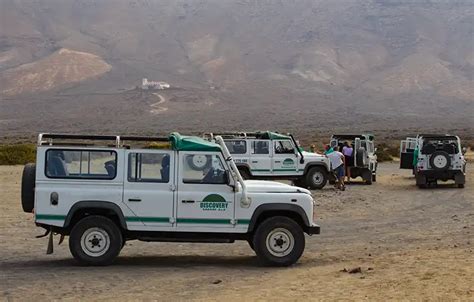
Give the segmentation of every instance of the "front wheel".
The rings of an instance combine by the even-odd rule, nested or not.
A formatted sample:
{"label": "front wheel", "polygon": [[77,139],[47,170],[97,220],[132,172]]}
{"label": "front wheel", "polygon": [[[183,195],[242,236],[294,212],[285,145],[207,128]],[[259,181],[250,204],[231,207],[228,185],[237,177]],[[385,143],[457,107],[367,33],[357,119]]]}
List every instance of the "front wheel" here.
{"label": "front wheel", "polygon": [[312,167],[308,172],[306,176],[306,184],[312,189],[321,189],[326,185],[328,178],[328,174],[327,172],[324,168],[320,167]]}
{"label": "front wheel", "polygon": [[124,241],[120,230],[116,224],[113,221],[106,217],[94,215],[82,219],[74,226],[71,232],[69,240],[69,245],[70,251],[73,256],[79,263],[83,265],[102,266],[111,264],[119,254]]}
{"label": "front wheel", "polygon": [[266,266],[288,266],[296,263],[303,253],[305,246],[305,239],[303,231],[299,225],[293,220],[287,217],[281,216],[275,216],[263,221],[258,227],[253,238],[253,242],[254,250],[260,262]]}

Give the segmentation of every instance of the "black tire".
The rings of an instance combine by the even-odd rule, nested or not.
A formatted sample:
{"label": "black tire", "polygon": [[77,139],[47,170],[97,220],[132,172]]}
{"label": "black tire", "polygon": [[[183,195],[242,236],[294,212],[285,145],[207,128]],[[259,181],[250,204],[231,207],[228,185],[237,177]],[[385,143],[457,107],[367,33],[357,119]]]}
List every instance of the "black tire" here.
{"label": "black tire", "polygon": [[[450,167],[451,163],[451,159],[448,153],[444,151],[437,151],[433,153],[432,154],[429,161],[429,162],[432,169],[440,171],[446,170]],[[444,165],[440,166],[440,163],[444,163]]]}
{"label": "black tire", "polygon": [[[276,216],[264,220],[258,227],[254,235],[253,240],[254,249],[259,260],[264,266],[289,266],[297,262],[303,253],[305,246],[305,237],[302,228],[293,220],[287,217],[281,216]],[[274,241],[276,245],[272,245]]]}
{"label": "black tire", "polygon": [[[211,156],[198,154],[195,154],[195,155],[187,157],[187,161],[189,165],[193,170],[200,171],[204,170],[211,165]],[[196,163],[195,161],[196,158]]]}
{"label": "black tire", "polygon": [[24,167],[22,175],[21,194],[21,200],[23,211],[28,213],[32,213],[34,208],[35,190],[35,184],[36,164],[32,163],[27,163]]}
{"label": "black tire", "polygon": [[254,245],[252,239],[248,239],[247,241],[249,245],[249,246],[252,250],[256,250],[254,248]]}
{"label": "black tire", "polygon": [[357,167],[366,167],[367,165],[367,153],[366,149],[362,148],[357,149],[356,158]]}
{"label": "black tire", "polygon": [[[81,265],[94,266],[101,266],[110,265],[120,253],[124,241],[120,229],[113,221],[108,218],[103,216],[93,215],[84,218],[77,222],[72,229],[69,240],[69,248],[72,255]],[[101,244],[105,244],[105,248],[102,248]],[[88,248],[88,244],[93,245]],[[91,240],[97,240],[94,242]]]}
{"label": "black tire", "polygon": [[366,170],[362,173],[362,177],[365,182],[365,184],[370,185],[372,185],[372,174],[370,170]]}
{"label": "black tire", "polygon": [[252,178],[251,177],[251,176],[247,168],[239,168],[241,167],[238,168],[240,175],[241,173],[241,176],[244,180]]}
{"label": "black tire", "polygon": [[305,177],[306,183],[307,186],[311,189],[322,189],[326,184],[328,180],[328,174],[326,170],[322,167],[314,167],[310,168]]}

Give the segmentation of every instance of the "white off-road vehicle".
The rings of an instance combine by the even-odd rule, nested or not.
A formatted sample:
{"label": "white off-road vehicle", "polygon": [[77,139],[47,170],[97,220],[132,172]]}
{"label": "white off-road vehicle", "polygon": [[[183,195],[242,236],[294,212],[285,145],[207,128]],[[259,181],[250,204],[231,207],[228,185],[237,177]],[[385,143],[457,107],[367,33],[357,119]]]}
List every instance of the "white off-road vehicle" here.
{"label": "white off-road vehicle", "polygon": [[466,161],[464,155],[466,149],[461,148],[461,142],[459,136],[445,135],[421,134],[415,138],[410,137],[401,142],[400,151],[400,168],[412,170],[416,180],[416,185],[422,188],[432,184],[436,184],[438,180],[446,181],[450,180],[454,180],[456,185],[460,188],[463,188],[465,184]]}
{"label": "white off-road vehicle", "polygon": [[[61,235],[60,243],[68,235],[71,254],[81,263],[87,265],[108,265],[116,258],[127,240],[182,242],[206,242],[229,243],[239,240],[247,240],[263,265],[286,266],[295,263],[302,255],[305,245],[305,234],[319,234],[320,228],[314,221],[314,201],[308,190],[276,182],[243,180],[222,139],[216,136],[216,144],[198,137],[184,136],[174,133],[167,137],[103,136],[56,134],[39,134],[36,164],[27,164],[24,169],[22,183],[22,205],[25,212],[34,213],[36,225],[47,230],[44,236],[49,235],[48,252],[52,253],[53,233]],[[154,141],[155,149],[136,147]]]}
{"label": "white off-road vehicle", "polygon": [[331,137],[330,146],[334,147],[338,146],[342,154],[343,145],[347,142],[353,147],[352,162],[348,164],[350,168],[350,174],[351,178],[355,178],[360,177],[364,180],[366,184],[371,184],[376,181],[376,175],[378,163],[377,160],[376,149],[374,145],[374,135],[370,134],[359,134],[355,135],[345,134],[336,134]]}
{"label": "white off-road vehicle", "polygon": [[263,132],[253,132],[213,133],[205,134],[204,137],[211,140],[217,135],[222,136],[243,178],[248,179],[284,179],[293,180],[297,186],[313,189],[320,189],[324,187],[328,180],[330,168],[330,162],[328,158],[321,154],[302,151],[295,139],[291,134],[285,135],[274,132],[267,131]]}

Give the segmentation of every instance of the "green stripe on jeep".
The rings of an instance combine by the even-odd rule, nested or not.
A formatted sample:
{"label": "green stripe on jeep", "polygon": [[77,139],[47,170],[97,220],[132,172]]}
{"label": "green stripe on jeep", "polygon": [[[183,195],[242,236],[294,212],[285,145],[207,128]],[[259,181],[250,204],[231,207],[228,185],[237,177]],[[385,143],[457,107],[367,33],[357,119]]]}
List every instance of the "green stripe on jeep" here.
{"label": "green stripe on jeep", "polygon": [[208,219],[190,218],[178,218],[177,221],[177,223],[181,223],[200,224],[230,224],[230,219]]}
{"label": "green stripe on jeep", "polygon": [[237,224],[250,224],[250,220],[248,219],[238,219],[237,222]]}
{"label": "green stripe on jeep", "polygon": [[298,170],[294,169],[274,169],[273,171],[279,172],[283,171],[287,171],[298,172]]}
{"label": "green stripe on jeep", "polygon": [[66,218],[66,216],[65,215],[61,215],[43,214],[35,214],[36,220],[65,220]]}
{"label": "green stripe on jeep", "polygon": [[124,217],[127,222],[160,222],[169,223],[169,218],[167,217],[141,217],[133,216]]}

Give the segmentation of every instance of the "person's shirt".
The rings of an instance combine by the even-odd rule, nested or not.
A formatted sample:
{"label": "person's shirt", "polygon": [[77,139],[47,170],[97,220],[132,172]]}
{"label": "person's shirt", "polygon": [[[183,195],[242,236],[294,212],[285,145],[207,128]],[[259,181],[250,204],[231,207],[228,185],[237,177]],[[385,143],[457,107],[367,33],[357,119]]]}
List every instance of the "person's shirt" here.
{"label": "person's shirt", "polygon": [[342,150],[342,153],[346,156],[351,157],[353,153],[353,148],[349,146],[344,146]]}
{"label": "person's shirt", "polygon": [[343,164],[343,162],[342,157],[344,156],[341,152],[337,151],[334,151],[326,155],[329,159],[331,163],[331,166],[333,170],[337,168]]}

